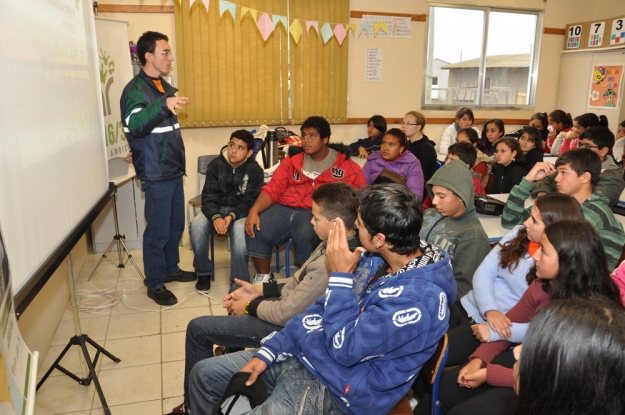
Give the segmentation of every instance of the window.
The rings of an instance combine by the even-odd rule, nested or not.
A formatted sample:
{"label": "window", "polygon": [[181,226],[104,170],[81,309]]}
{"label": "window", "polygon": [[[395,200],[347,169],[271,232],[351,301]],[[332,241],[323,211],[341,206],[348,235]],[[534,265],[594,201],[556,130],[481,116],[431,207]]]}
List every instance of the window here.
{"label": "window", "polygon": [[539,46],[542,23],[542,12],[476,7],[433,5],[430,9],[427,56],[424,83],[423,105],[427,108],[451,109],[452,106],[463,105],[490,107],[512,107],[517,108],[532,107],[534,103]]}

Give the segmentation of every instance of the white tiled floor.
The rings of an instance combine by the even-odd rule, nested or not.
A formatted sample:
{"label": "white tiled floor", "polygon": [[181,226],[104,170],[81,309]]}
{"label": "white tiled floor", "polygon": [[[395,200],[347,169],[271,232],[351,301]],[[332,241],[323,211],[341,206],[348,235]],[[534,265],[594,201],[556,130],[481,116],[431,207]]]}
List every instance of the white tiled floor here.
{"label": "white tiled floor", "polygon": [[[115,265],[104,261],[96,268],[95,267],[102,254],[90,254],[77,278],[76,290],[117,287],[117,294],[123,303],[102,315],[79,311],[81,331],[122,361],[116,364],[105,356],[101,356],[96,368],[106,401],[113,415],[150,415],[168,413],[182,401],[184,364],[184,340],[187,323],[194,317],[205,315],[226,315],[225,310],[221,306],[221,300],[229,290],[230,256],[225,239],[218,238],[215,243],[216,269],[216,280],[212,283],[211,298],[197,294],[193,283],[173,283],[166,285],[178,298],[179,304],[172,308],[161,307],[148,298],[144,287],[134,267],[130,262],[120,271]],[[69,414],[76,415],[99,415],[104,413],[94,385],[83,386],[55,369],[37,393],[35,415]],[[40,357],[39,379],[43,376],[75,332],[72,311],[68,308],[59,324],[47,355]],[[73,346],[60,364],[81,378],[77,345]],[[186,246],[180,248],[181,268],[192,271],[193,252]],[[142,251],[131,251],[133,256],[143,272]],[[104,302],[102,298],[88,300],[92,305]],[[95,349],[88,345],[91,356],[95,355]],[[95,272],[90,282],[86,281],[95,268]],[[116,262],[117,253],[110,257]],[[280,261],[284,265],[284,251]]]}

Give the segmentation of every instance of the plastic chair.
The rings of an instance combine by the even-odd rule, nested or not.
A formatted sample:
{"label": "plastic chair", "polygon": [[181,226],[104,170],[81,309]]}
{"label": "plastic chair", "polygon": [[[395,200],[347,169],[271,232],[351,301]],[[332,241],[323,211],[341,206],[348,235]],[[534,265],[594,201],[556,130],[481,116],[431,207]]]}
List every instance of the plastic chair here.
{"label": "plastic chair", "polygon": [[[448,337],[446,333],[441,339],[434,354],[423,366],[422,371],[425,376],[428,383],[432,385],[432,390],[431,394],[432,398],[430,415],[440,415],[441,407],[441,403],[438,398],[439,394],[440,384],[448,356],[449,349],[448,344]],[[388,415],[412,415],[412,411],[408,397],[403,397]]]}

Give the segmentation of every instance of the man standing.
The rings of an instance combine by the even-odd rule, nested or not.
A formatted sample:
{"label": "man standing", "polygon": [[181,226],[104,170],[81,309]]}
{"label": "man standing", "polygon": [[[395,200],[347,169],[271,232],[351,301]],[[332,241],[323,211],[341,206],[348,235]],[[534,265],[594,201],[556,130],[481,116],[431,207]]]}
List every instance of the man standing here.
{"label": "man standing", "polygon": [[183,271],[178,267],[179,257],[178,246],[184,227],[184,197],[182,177],[185,173],[185,152],[177,116],[178,111],[189,102],[188,98],[173,96],[177,91],[161,77],[169,72],[174,59],[166,35],[156,32],[145,32],[137,42],[138,55],[143,67],[142,71],[130,81],[124,89],[120,102],[123,126],[132,152],[133,163],[145,195],[145,218],[147,223],[143,238],[144,271],[148,297],[161,305],[173,305],[177,303],[175,295],[165,287],[165,283],[177,281],[185,282],[196,280],[195,273]]}

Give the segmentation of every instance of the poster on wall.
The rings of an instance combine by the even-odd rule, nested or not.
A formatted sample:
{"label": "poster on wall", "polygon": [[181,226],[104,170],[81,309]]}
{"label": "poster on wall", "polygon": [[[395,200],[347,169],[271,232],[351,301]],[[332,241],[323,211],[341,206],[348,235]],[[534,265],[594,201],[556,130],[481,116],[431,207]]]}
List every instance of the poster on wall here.
{"label": "poster on wall", "polygon": [[105,124],[105,137],[108,160],[118,157],[124,158],[130,150],[125,135],[121,119],[119,102],[123,89],[133,76],[128,39],[127,22],[96,18],[95,23],[98,48],[100,82]]}
{"label": "poster on wall", "polygon": [[592,73],[592,78],[590,86],[589,101],[589,107],[608,109],[618,109],[620,105],[620,89],[623,69],[623,65],[594,65]]}

